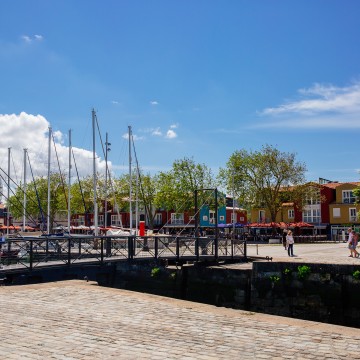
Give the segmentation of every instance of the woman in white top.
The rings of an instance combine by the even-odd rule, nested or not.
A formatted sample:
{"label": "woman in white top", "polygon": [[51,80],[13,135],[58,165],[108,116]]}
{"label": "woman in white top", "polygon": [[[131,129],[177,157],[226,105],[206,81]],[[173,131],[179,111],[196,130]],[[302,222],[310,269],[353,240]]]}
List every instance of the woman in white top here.
{"label": "woman in white top", "polygon": [[293,251],[294,237],[293,239],[292,231],[290,230],[288,230],[286,238],[286,242],[288,251],[288,255],[292,257],[294,256]]}

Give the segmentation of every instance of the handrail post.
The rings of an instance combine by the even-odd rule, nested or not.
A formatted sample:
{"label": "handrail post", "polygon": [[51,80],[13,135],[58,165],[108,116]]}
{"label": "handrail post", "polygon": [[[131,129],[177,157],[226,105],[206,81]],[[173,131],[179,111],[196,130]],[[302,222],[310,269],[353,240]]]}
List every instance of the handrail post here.
{"label": "handrail post", "polygon": [[45,242],[46,246],[45,244],[46,249],[45,247],[46,255],[46,262],[48,261],[49,253],[49,238],[50,237],[46,236]]}
{"label": "handrail post", "polygon": [[[9,241],[8,239],[7,249],[8,247],[8,253],[12,252],[11,251],[11,242],[12,244],[11,240]],[[7,265],[10,265],[11,263],[9,257],[7,257],[6,261]],[[4,265],[5,263],[5,258],[4,260]]]}
{"label": "handrail post", "polygon": [[244,244],[244,258],[246,262],[247,260],[247,242],[245,239]]}
{"label": "handrail post", "polygon": [[199,238],[200,237],[196,236],[195,241],[195,249],[196,261],[199,261]]}
{"label": "handrail post", "polygon": [[133,259],[133,236],[129,235],[131,236],[128,236],[128,259],[131,260]]}
{"label": "handrail post", "polygon": [[215,189],[215,241],[214,239],[215,247],[215,259],[217,262],[218,258],[218,246],[219,242],[218,235],[218,191],[216,187]]}
{"label": "handrail post", "polygon": [[155,259],[159,258],[158,257],[158,238],[156,235],[154,238],[155,243],[154,243]]}
{"label": "handrail post", "polygon": [[233,236],[230,240],[231,248],[231,259],[235,258],[234,257],[234,241]]}
{"label": "handrail post", "polygon": [[68,237],[68,252],[67,265],[70,266],[71,264],[71,237]]}
{"label": "handrail post", "polygon": [[78,245],[79,243],[78,248],[78,254],[80,258],[82,251],[81,241],[81,238],[78,238]]}
{"label": "handrail post", "polygon": [[176,237],[176,257],[177,261],[179,261],[180,255],[180,241],[179,237]]}
{"label": "handrail post", "polygon": [[104,261],[104,239],[102,236],[100,239],[101,253],[100,251],[101,256],[100,261],[102,265]]}
{"label": "handrail post", "polygon": [[29,267],[30,271],[32,271],[33,265],[33,239],[30,239],[30,247],[29,262]]}

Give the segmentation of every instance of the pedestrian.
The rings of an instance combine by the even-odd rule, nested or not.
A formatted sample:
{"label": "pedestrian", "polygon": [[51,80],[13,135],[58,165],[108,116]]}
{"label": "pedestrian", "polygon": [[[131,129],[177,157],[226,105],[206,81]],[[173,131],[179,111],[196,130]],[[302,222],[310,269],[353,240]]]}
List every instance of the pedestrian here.
{"label": "pedestrian", "polygon": [[354,230],[350,230],[352,231],[349,233],[348,247],[350,251],[350,253],[349,257],[359,257],[359,254],[356,248],[358,244],[359,236]]}
{"label": "pedestrian", "polygon": [[347,233],[348,231],[348,241],[347,241],[349,252],[350,250],[350,254],[349,257],[353,257],[353,240],[352,242],[354,234],[354,233],[352,229],[353,228],[348,228]]}
{"label": "pedestrian", "polygon": [[284,247],[285,250],[287,250],[286,241],[287,232],[284,228],[282,236],[282,243]]}
{"label": "pedestrian", "polygon": [[286,237],[286,243],[288,251],[288,256],[294,257],[293,251],[294,237],[293,239],[292,231],[290,230],[288,230]]}
{"label": "pedestrian", "polygon": [[359,234],[354,231],[353,239],[353,243],[354,249],[353,248],[354,253],[354,256],[358,258],[359,258],[359,253],[356,249],[356,248],[358,244],[359,238]]}

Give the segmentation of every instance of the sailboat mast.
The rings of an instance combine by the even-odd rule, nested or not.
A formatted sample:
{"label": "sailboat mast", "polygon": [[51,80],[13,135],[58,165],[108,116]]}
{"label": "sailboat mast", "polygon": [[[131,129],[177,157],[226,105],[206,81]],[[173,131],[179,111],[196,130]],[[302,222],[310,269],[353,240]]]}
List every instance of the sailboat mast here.
{"label": "sailboat mast", "polygon": [[7,235],[9,235],[10,217],[10,161],[11,153],[11,149],[9,146],[8,151],[8,175],[7,194]]}
{"label": "sailboat mast", "polygon": [[106,133],[105,150],[105,189],[104,194],[105,198],[104,205],[104,226],[106,229],[107,225],[107,191],[108,173],[108,151],[110,150],[109,145],[111,145],[108,141],[108,133]]}
{"label": "sailboat mast", "polygon": [[138,221],[139,216],[138,212],[139,205],[138,207],[139,195],[139,171],[137,167],[136,170],[136,199],[135,206],[136,204],[135,213],[135,221],[136,235],[138,235],[139,224]]}
{"label": "sailboat mast", "polygon": [[48,186],[47,203],[48,201],[47,208],[47,234],[50,234],[50,212],[51,208],[50,203],[51,199],[50,198],[51,191],[50,186],[51,185],[50,180],[50,174],[51,176],[50,169],[51,149],[51,143],[52,129],[53,128],[49,127],[49,131],[48,148]]}
{"label": "sailboat mast", "polygon": [[26,180],[26,168],[27,150],[28,149],[24,148],[24,185],[23,190],[24,194],[23,207],[23,231],[25,231],[26,223],[26,204],[27,200],[26,193],[27,188],[26,187],[27,185]]}
{"label": "sailboat mast", "polygon": [[130,220],[129,218],[130,224],[130,234],[132,234],[132,190],[132,166],[131,147],[131,143],[132,133],[131,126],[128,126],[129,147],[129,189],[130,187],[129,194],[129,210]]}
{"label": "sailboat mast", "polygon": [[95,136],[95,120],[96,116],[94,108],[92,111],[92,115],[93,145],[93,182],[94,202],[94,235],[97,236],[98,234],[98,217],[97,198],[97,194],[96,187],[97,183],[96,166],[96,157]]}
{"label": "sailboat mast", "polygon": [[67,218],[68,232],[70,235],[71,214],[71,166],[72,168],[71,161],[72,148],[71,137],[71,128],[69,131],[69,156],[68,183],[68,214]]}

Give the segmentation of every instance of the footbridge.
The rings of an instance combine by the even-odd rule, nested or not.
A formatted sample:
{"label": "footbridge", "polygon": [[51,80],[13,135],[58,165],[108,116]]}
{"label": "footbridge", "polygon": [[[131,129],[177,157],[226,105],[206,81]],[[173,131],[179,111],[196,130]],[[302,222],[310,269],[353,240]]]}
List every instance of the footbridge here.
{"label": "footbridge", "polygon": [[246,241],[234,239],[223,239],[207,237],[165,236],[147,236],[143,237],[135,236],[70,236],[70,237],[57,236],[24,237],[10,238],[1,244],[0,259],[0,278],[11,277],[11,274],[22,273],[22,274],[54,268],[79,268],[92,265],[103,266],[119,261],[160,260],[179,264],[189,262],[232,260],[246,261]]}

